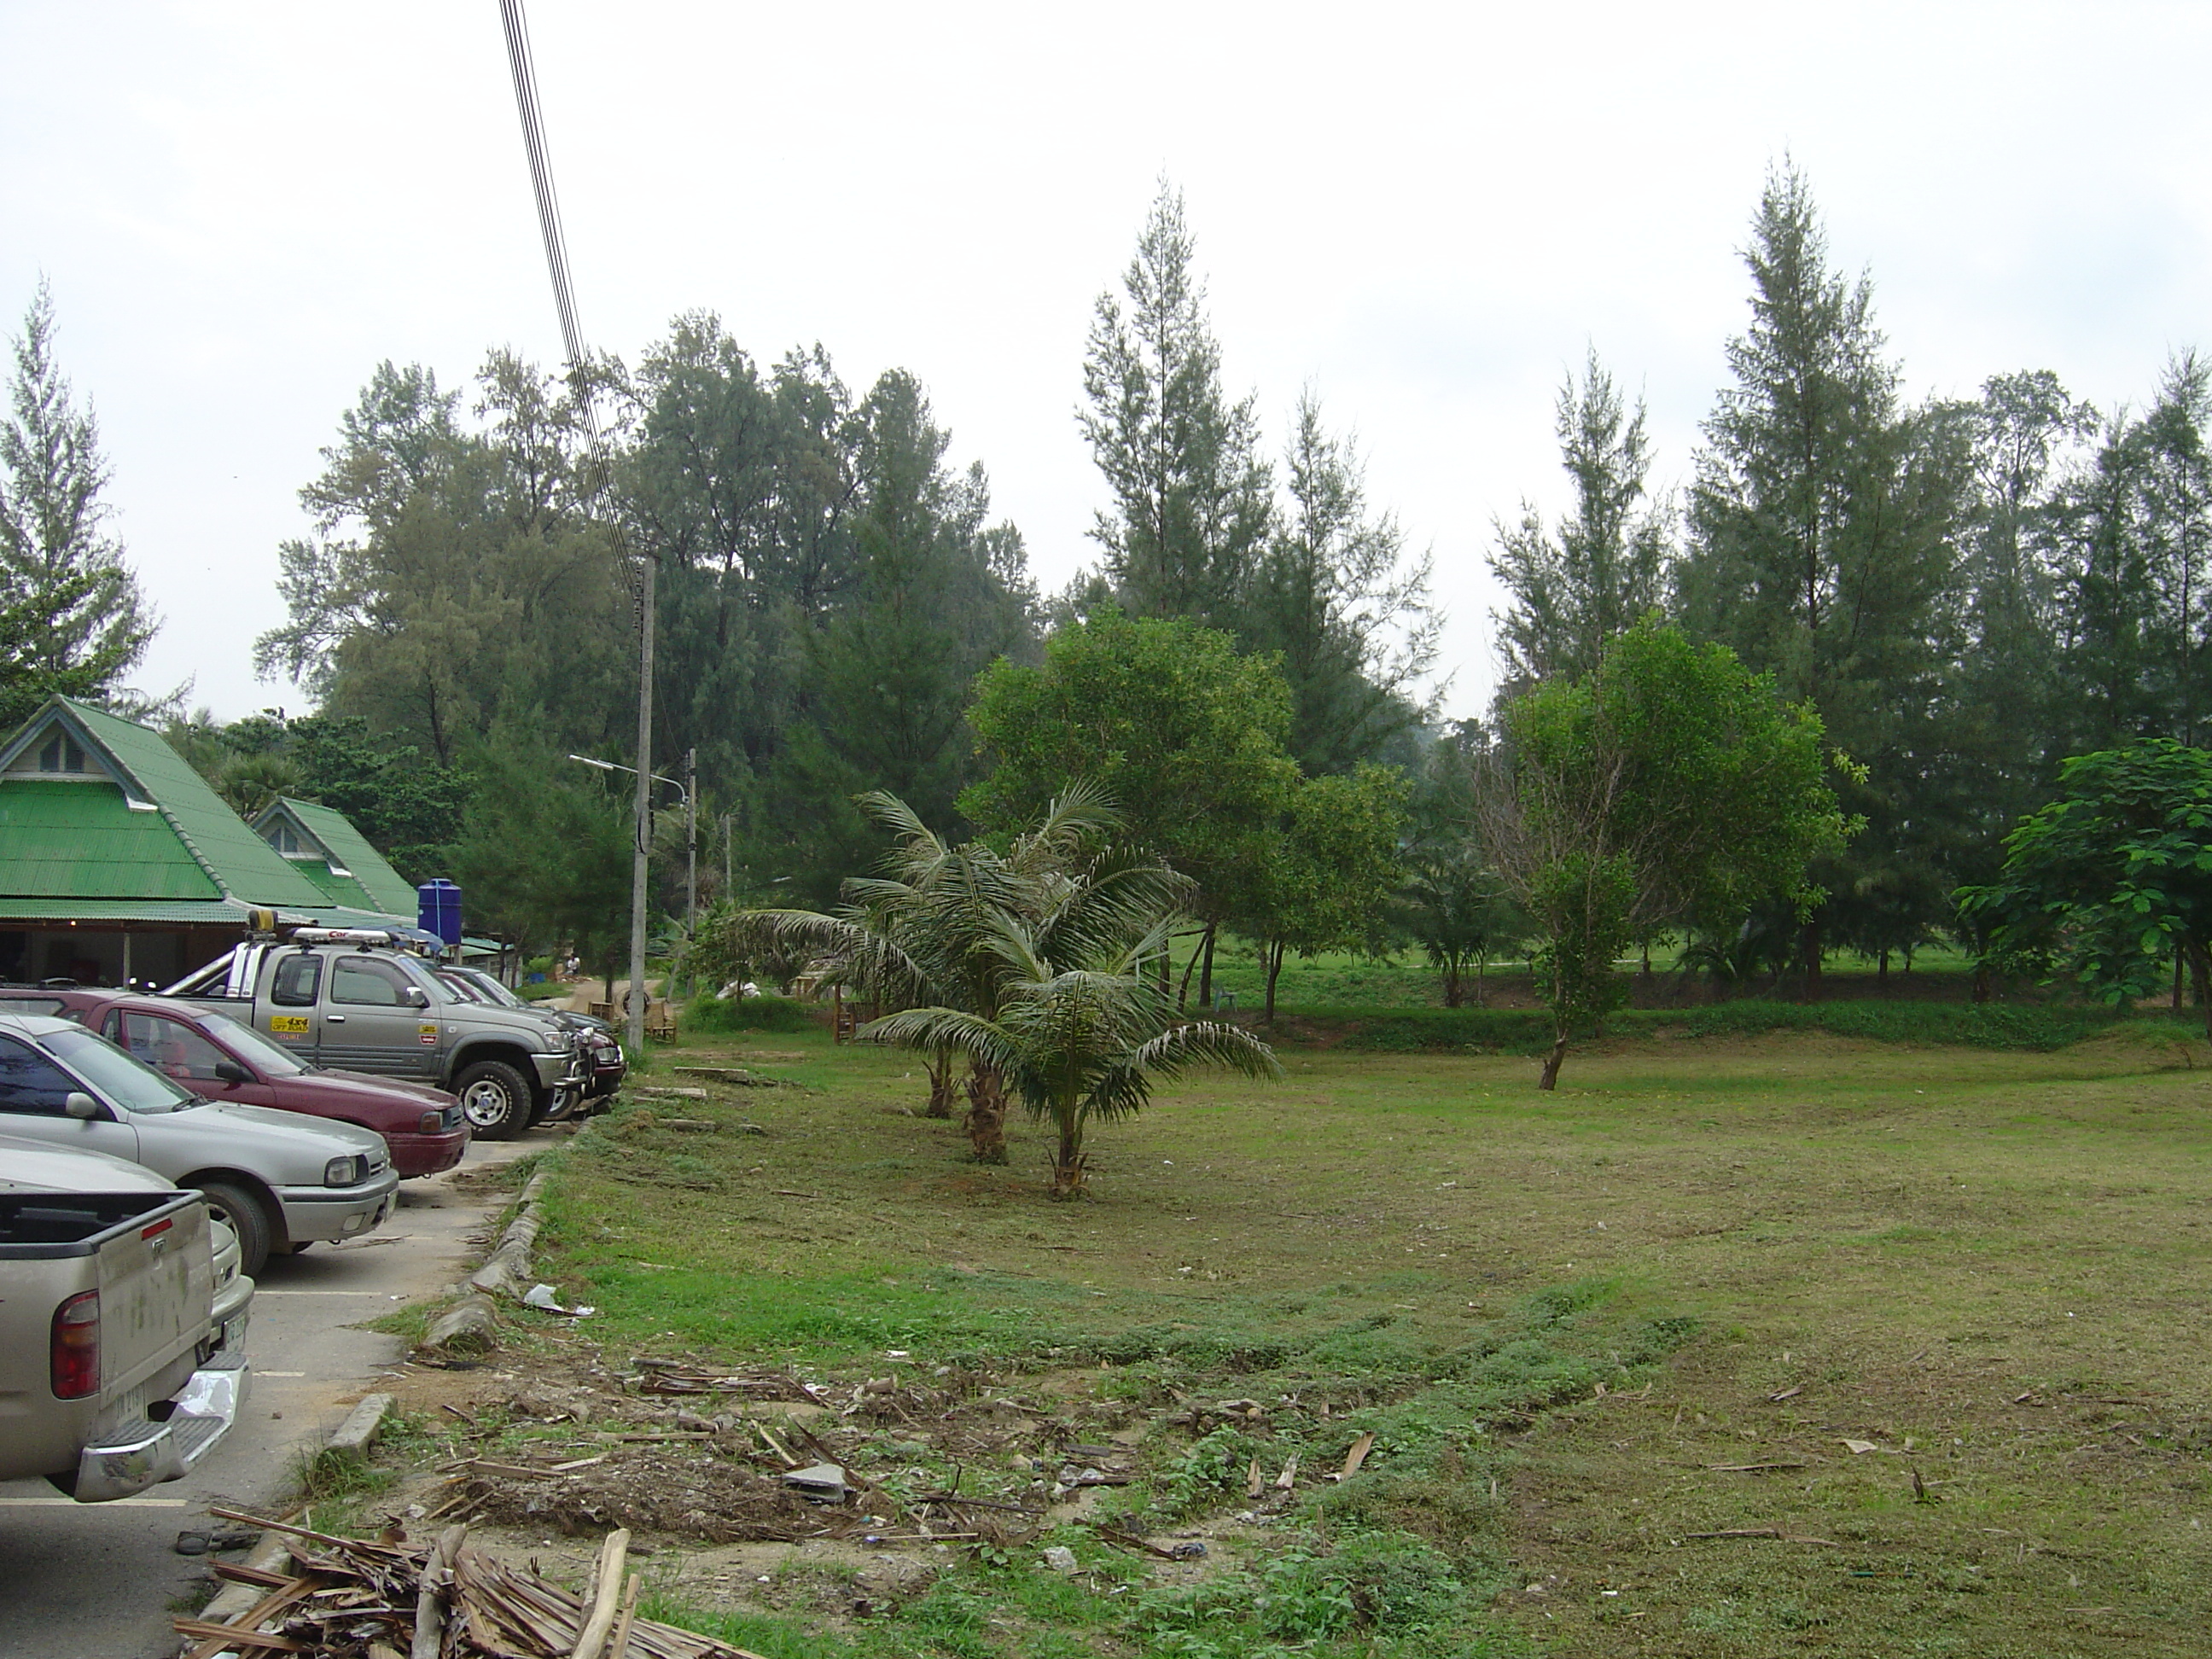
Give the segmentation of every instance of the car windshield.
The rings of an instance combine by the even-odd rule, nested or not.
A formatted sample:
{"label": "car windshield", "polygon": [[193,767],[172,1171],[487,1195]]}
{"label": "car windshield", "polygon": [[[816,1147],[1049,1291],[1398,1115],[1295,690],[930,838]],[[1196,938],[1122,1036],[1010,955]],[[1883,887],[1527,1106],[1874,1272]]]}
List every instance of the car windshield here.
{"label": "car windshield", "polygon": [[462,975],[467,983],[477,989],[484,1000],[511,1007],[527,1007],[531,1005],[495,978],[488,975],[471,972]]}
{"label": "car windshield", "polygon": [[420,961],[410,957],[400,957],[394,960],[411,982],[423,986],[432,1003],[458,1004],[468,1000]]}
{"label": "car windshield", "polygon": [[47,1034],[40,1039],[46,1048],[112,1103],[137,1112],[173,1112],[203,1104],[203,1100],[122,1049],[90,1031],[80,1030]]}
{"label": "car windshield", "polygon": [[205,1017],[208,1033],[236,1054],[252,1063],[269,1076],[293,1076],[303,1074],[309,1069],[277,1043],[226,1014],[210,1014]]}

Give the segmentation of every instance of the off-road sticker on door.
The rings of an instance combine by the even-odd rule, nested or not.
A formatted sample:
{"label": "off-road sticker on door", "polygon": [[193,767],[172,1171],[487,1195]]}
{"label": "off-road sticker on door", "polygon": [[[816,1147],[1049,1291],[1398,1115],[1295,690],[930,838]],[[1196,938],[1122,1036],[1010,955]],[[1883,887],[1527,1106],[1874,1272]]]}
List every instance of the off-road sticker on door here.
{"label": "off-road sticker on door", "polygon": [[424,1046],[434,1046],[438,1036],[439,1028],[435,1023],[418,1024],[418,1042]]}
{"label": "off-road sticker on door", "polygon": [[307,1016],[278,1014],[271,1017],[270,1027],[271,1034],[281,1037],[307,1036],[309,1027],[309,1020]]}

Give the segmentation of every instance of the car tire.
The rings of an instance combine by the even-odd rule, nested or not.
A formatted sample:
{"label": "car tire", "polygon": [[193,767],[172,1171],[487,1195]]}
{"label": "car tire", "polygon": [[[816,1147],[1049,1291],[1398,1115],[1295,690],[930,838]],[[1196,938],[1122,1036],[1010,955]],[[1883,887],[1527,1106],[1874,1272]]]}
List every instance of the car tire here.
{"label": "car tire", "polygon": [[265,1204],[249,1190],[229,1182],[207,1181],[192,1183],[204,1198],[210,1212],[225,1221],[237,1235],[240,1250],[240,1272],[248,1278],[259,1277],[271,1252],[272,1242],[278,1229]]}
{"label": "car tire", "polygon": [[533,1121],[534,1097],[526,1080],[517,1068],[498,1060],[483,1060],[465,1067],[454,1080],[452,1090],[460,1099],[463,1114],[477,1139],[496,1140],[512,1139]]}

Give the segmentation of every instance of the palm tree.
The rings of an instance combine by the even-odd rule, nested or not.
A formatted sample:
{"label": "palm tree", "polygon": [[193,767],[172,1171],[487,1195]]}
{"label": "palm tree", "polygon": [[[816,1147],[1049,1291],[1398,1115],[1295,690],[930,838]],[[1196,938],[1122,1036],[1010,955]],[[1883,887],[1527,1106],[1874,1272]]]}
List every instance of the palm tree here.
{"label": "palm tree", "polygon": [[[758,910],[735,914],[721,923],[714,946],[728,955],[800,955],[823,981],[852,987],[882,1006],[956,1009],[990,1022],[997,1018],[1017,971],[996,943],[1003,923],[1018,920],[1045,950],[1074,960],[1147,933],[1156,921],[1181,909],[1189,884],[1156,861],[1113,842],[1120,817],[1095,792],[1078,786],[1053,802],[1040,820],[1001,852],[981,842],[948,844],[896,797],[879,792],[859,797],[860,805],[896,837],[880,876],[848,880],[838,911]],[[968,1058],[966,1130],[980,1161],[1004,1163],[1005,1078],[988,1055],[950,1039],[913,1044],[927,1054],[932,1080],[930,1115],[949,1115],[953,1056]]]}
{"label": "palm tree", "polygon": [[[1140,933],[1119,941],[1036,925],[1027,918],[1001,913],[988,927],[985,943],[1006,967],[994,1016],[942,1006],[908,1009],[876,1020],[861,1035],[927,1051],[955,1046],[1012,1088],[1035,1118],[1048,1120],[1056,1132],[1051,1196],[1066,1200],[1081,1192],[1089,1166],[1083,1143],[1089,1122],[1134,1115],[1150,1099],[1154,1081],[1199,1065],[1219,1066],[1250,1076],[1279,1076],[1280,1070],[1268,1046],[1237,1027],[1209,1022],[1174,1023],[1171,999],[1150,970],[1165,948],[1170,918],[1158,916]],[[1073,954],[1055,961],[1054,944]]]}

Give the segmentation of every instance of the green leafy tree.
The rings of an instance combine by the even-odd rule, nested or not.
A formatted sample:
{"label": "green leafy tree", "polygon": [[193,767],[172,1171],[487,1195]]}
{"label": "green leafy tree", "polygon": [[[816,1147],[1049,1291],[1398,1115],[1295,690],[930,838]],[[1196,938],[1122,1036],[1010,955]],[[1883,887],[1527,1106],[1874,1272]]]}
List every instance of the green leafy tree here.
{"label": "green leafy tree", "polygon": [[605,979],[608,1000],[627,950],[632,830],[628,802],[591,772],[560,765],[558,755],[526,737],[502,730],[473,756],[466,811],[447,861],[452,878],[462,886],[469,923],[517,942],[527,954],[568,948]]}
{"label": "green leafy tree", "polygon": [[1273,1021],[1277,981],[1287,952],[1309,957],[1329,951],[1377,945],[1392,896],[1403,877],[1398,850],[1409,787],[1401,774],[1381,767],[1364,766],[1352,775],[1298,779],[1291,787],[1279,822],[1267,840],[1237,922],[1258,940],[1265,981],[1264,1019]]}
{"label": "green leafy tree", "polygon": [[1412,781],[1404,862],[1406,877],[1398,897],[1402,926],[1442,975],[1445,1006],[1460,1007],[1468,997],[1467,975],[1473,969],[1474,1003],[1482,1006],[1486,963],[1520,948],[1528,933],[1528,922],[1492,864],[1479,832],[1479,793],[1483,768],[1493,762],[1489,735],[1478,720],[1464,720],[1432,742]]}
{"label": "green leafy tree", "polygon": [[145,702],[125,691],[119,682],[143,658],[158,625],[108,525],[111,512],[100,497],[111,477],[91,408],[79,406],[56,360],[54,310],[50,289],[42,279],[25,313],[22,332],[13,339],[8,413],[0,422],[0,726],[13,728],[55,693],[106,702],[121,699],[125,712],[143,712]]}
{"label": "green leafy tree", "polygon": [[461,422],[459,393],[441,389],[428,370],[382,365],[341,424],[340,441],[323,452],[325,471],[301,493],[316,531],[279,549],[288,621],[256,642],[256,666],[304,683],[330,714],[362,716],[374,729],[450,765],[502,720],[532,721],[560,747],[592,748],[622,738],[634,659],[631,607],[589,455],[586,406],[611,371],[601,366],[574,382],[545,376],[507,354],[493,353],[478,379],[477,428]]}
{"label": "green leafy tree", "polygon": [[2212,755],[2168,738],[2153,738],[2067,759],[2062,766],[2058,797],[2023,819],[2006,840],[2004,865],[1996,882],[1961,891],[1960,910],[1987,939],[1989,958],[1996,965],[2024,967],[2046,980],[2069,976],[2091,994],[2118,1005],[2154,994],[2176,957],[2185,965],[2212,1038]]}
{"label": "green leafy tree", "polygon": [[1553,1037],[1539,1086],[1552,1089],[1573,1036],[1617,1007],[1626,993],[1614,963],[1634,943],[1670,926],[1720,927],[1777,895],[1807,908],[1821,896],[1806,880],[1809,861],[1839,847],[1850,830],[1826,778],[1821,720],[1808,706],[1780,702],[1771,676],[1752,674],[1726,647],[1694,645],[1676,629],[1648,619],[1617,639],[1583,680],[1549,683],[1507,706],[1505,735],[1509,761],[1481,799],[1486,843],[1540,940],[1537,967],[1553,1010]]}
{"label": "green leafy tree", "polygon": [[[981,678],[969,720],[993,769],[961,797],[962,811],[985,830],[1006,830],[1036,818],[1050,802],[1079,781],[1118,807],[1129,839],[1197,884],[1191,906],[1205,928],[1197,951],[1210,974],[1211,944],[1220,923],[1246,904],[1299,774],[1285,748],[1291,716],[1290,690],[1271,660],[1240,655],[1231,636],[1179,619],[1133,619],[1109,607],[1091,620],[1060,629],[1046,643],[1042,665],[1030,669],[1001,660]],[[1210,980],[1200,981],[1200,1004],[1211,1001]]]}
{"label": "green leafy tree", "polygon": [[1843,781],[1850,806],[1869,823],[1843,862],[1821,872],[1828,900],[1806,919],[1801,949],[1811,995],[1828,936],[1853,933],[1852,908],[1866,892],[1900,890],[1885,874],[1937,858],[1964,811],[1948,753],[1957,739],[1951,692],[1965,605],[1958,543],[1967,520],[1971,423],[1949,404],[1906,405],[1873,315],[1871,283],[1832,271],[1808,185],[1787,165],[1768,178],[1745,258],[1753,280],[1751,327],[1727,348],[1734,382],[1707,421],[1688,513],[1689,547],[1677,582],[1686,627],[1731,647],[1748,665],[1772,675],[1784,696],[1812,704],[1832,738],[1865,768]]}
{"label": "green leafy tree", "polygon": [[769,773],[769,796],[802,864],[817,873],[863,863],[877,845],[876,828],[851,802],[872,790],[893,793],[932,823],[955,823],[957,798],[978,769],[964,719],[976,676],[997,658],[1026,661],[1034,656],[1031,607],[1021,538],[1011,525],[989,523],[989,485],[979,465],[957,474],[945,462],[950,438],[934,422],[925,394],[912,377],[894,370],[880,379],[860,409],[866,433],[857,454],[863,495],[854,534],[861,566],[854,582],[804,636],[804,693]]}
{"label": "green leafy tree", "polygon": [[[1968,415],[1972,441],[1973,486],[1965,550],[1966,648],[1951,677],[1952,741],[1946,744],[1959,810],[1940,856],[1915,861],[1910,876],[1937,887],[1985,884],[1996,878],[2005,830],[2049,796],[2063,734],[2074,725],[2080,690],[2066,672],[2065,642],[2074,627],[2060,534],[2067,489],[2086,464],[2084,447],[2099,428],[2096,410],[2073,398],[2053,374],[2039,371],[1992,377]],[[1923,890],[1893,908],[1893,924],[1869,943],[1884,969],[1894,933],[1921,933],[1934,906]],[[1977,945],[1954,908],[1945,930]]]}
{"label": "green leafy tree", "polygon": [[1252,572],[1266,545],[1270,520],[1270,481],[1251,397],[1231,403],[1221,386],[1219,349],[1210,330],[1181,194],[1163,184],[1122,281],[1122,298],[1108,290],[1097,302],[1085,363],[1079,423],[1111,492],[1112,507],[1098,513],[1092,534],[1104,551],[1104,568],[1124,606],[1145,617],[1188,617],[1215,626],[1233,627],[1240,621]]}
{"label": "green leafy tree", "polygon": [[1534,506],[1524,504],[1518,526],[1500,526],[1490,568],[1510,599],[1505,610],[1495,614],[1507,696],[1553,678],[1576,678],[1593,669],[1607,642],[1647,613],[1668,604],[1674,555],[1672,504],[1650,499],[1648,490],[1650,457],[1644,406],[1640,399],[1631,408],[1592,349],[1579,386],[1570,372],[1556,404],[1555,428],[1572,491],[1572,507],[1553,533]]}
{"label": "green leafy tree", "polygon": [[1300,398],[1283,469],[1286,501],[1255,576],[1241,633],[1248,650],[1275,653],[1291,692],[1291,753],[1308,775],[1347,773],[1416,729],[1425,710],[1415,702],[1416,686],[1435,661],[1437,621],[1428,599],[1431,560],[1407,558],[1403,534],[1391,514],[1374,515],[1367,504],[1364,466],[1351,441],[1331,434],[1323,427],[1319,403],[1310,389]]}

